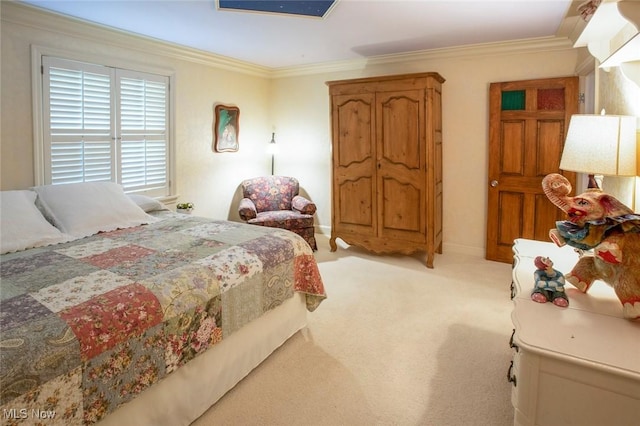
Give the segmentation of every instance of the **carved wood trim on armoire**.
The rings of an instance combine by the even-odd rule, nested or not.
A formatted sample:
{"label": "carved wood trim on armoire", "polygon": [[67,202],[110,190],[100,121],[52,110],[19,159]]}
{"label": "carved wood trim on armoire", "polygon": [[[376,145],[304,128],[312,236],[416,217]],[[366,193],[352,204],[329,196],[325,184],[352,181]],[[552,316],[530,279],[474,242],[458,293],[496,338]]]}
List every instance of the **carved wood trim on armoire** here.
{"label": "carved wood trim on armoire", "polygon": [[347,243],[378,253],[397,253],[410,254],[420,251],[426,252],[426,266],[432,269],[435,253],[442,253],[442,132],[441,87],[445,80],[438,73],[416,73],[328,82],[331,104],[332,143],[332,224],[330,244],[332,252],[337,249],[336,239],[340,238]]}

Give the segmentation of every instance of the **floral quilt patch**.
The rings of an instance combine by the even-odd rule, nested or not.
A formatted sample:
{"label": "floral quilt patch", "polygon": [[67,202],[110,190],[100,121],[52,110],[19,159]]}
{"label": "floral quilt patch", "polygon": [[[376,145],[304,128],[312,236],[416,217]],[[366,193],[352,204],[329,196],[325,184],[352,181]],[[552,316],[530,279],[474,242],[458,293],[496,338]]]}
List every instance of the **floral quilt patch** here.
{"label": "floral quilt patch", "polygon": [[71,242],[3,255],[0,259],[0,408],[7,413],[35,412],[42,409],[44,414],[54,416],[42,424],[82,425],[95,423],[149,387],[247,324],[298,292],[305,294],[308,310],[313,311],[326,296],[313,252],[302,238],[287,231],[159,211],[160,222],[98,234]]}

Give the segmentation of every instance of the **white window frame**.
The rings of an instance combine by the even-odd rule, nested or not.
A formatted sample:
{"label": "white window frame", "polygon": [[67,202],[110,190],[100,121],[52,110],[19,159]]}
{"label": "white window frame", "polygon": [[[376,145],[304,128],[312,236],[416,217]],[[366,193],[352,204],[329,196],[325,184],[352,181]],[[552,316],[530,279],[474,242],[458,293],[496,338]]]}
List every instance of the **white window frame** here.
{"label": "white window frame", "polygon": [[31,49],[32,65],[32,94],[33,116],[34,180],[36,185],[43,185],[47,184],[49,161],[49,154],[45,149],[44,108],[43,67],[42,57],[49,56],[74,61],[139,72],[166,76],[169,80],[168,100],[169,106],[167,122],[169,130],[167,134],[168,143],[167,150],[167,167],[168,185],[166,194],[150,193],[143,191],[133,192],[153,196],[164,202],[169,203],[177,199],[176,189],[175,146],[175,115],[174,111],[175,99],[175,71],[108,56],[33,45]]}

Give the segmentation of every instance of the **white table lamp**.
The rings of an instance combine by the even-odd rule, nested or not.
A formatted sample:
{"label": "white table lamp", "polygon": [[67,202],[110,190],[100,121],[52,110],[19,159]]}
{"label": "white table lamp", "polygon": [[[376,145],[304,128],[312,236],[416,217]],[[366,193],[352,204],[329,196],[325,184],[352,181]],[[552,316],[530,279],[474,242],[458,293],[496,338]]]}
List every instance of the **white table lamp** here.
{"label": "white table lamp", "polygon": [[589,188],[599,188],[593,175],[628,176],[636,176],[637,172],[636,141],[636,117],[630,116],[608,115],[602,114],[598,115],[580,114],[572,116],[560,163],[560,169],[589,174]]}

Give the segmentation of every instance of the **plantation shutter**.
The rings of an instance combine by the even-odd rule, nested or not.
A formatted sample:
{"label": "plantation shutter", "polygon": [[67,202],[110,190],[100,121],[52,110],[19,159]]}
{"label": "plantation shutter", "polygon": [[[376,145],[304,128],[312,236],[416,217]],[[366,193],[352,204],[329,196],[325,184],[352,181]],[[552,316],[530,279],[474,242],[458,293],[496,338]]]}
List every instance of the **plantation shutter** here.
{"label": "plantation shutter", "polygon": [[77,62],[44,56],[43,61],[43,79],[45,183],[55,184],[94,181],[113,181],[121,184],[126,192],[139,192],[154,196],[169,195],[168,144],[168,77]]}
{"label": "plantation shutter", "polygon": [[168,147],[167,132],[167,106],[168,78],[161,76],[142,75],[130,71],[118,70],[117,76],[119,97],[119,105],[118,112],[120,127],[120,136],[121,164],[120,168],[121,182],[126,189],[134,191],[142,189],[150,190],[165,187],[168,181],[167,158]]}
{"label": "plantation shutter", "polygon": [[111,72],[109,68],[44,57],[43,61],[44,67],[44,90],[45,122],[45,146],[50,146],[45,151],[45,171],[48,178],[48,183],[57,184],[87,181],[115,181],[114,140],[114,122],[112,118],[112,98],[111,94],[112,80]]}

